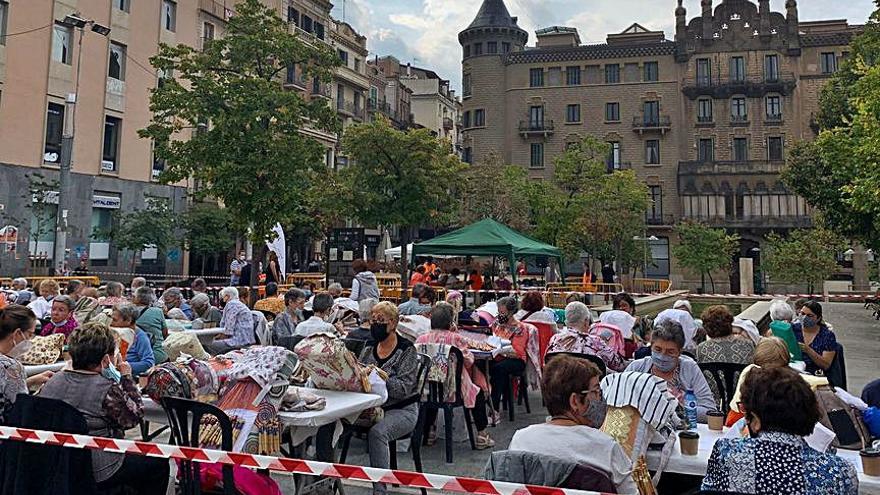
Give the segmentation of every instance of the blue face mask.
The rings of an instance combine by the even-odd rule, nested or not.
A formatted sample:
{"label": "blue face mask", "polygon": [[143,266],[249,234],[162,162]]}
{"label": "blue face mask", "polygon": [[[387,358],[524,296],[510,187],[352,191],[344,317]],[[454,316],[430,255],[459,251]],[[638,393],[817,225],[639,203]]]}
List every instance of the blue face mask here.
{"label": "blue face mask", "polygon": [[802,326],[806,328],[811,328],[815,327],[818,323],[818,321],[816,317],[810,316],[806,316],[806,315],[802,317]]}
{"label": "blue face mask", "polygon": [[101,374],[106,378],[115,382],[116,383],[120,383],[122,376],[116,367],[111,363],[110,363],[108,367],[103,369]]}
{"label": "blue face mask", "polygon": [[676,367],[678,363],[678,359],[652,350],[652,362],[653,366],[663,372],[670,372]]}

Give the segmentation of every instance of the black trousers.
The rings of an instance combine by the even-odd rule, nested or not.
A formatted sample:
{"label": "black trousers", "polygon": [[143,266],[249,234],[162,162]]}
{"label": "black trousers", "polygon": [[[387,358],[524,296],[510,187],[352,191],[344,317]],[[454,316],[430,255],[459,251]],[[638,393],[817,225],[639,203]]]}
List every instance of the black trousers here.
{"label": "black trousers", "polygon": [[169,460],[133,455],[128,455],[118,470],[108,479],[97,484],[98,492],[104,492],[121,487],[125,487],[140,495],[164,495],[167,489],[170,473]]}
{"label": "black trousers", "polygon": [[492,390],[491,394],[492,404],[495,411],[500,411],[500,401],[502,393],[507,390],[510,385],[510,379],[511,375],[520,373],[525,370],[525,362],[517,358],[507,358],[500,361],[493,362],[490,368],[490,381]]}
{"label": "black trousers", "polygon": [[[471,411],[471,413],[476,431],[482,431],[486,429],[488,425],[488,419],[486,405],[486,398],[485,393],[481,390],[476,397],[474,407]],[[427,427],[428,426],[434,425],[440,409],[432,409],[427,410],[425,418]]]}

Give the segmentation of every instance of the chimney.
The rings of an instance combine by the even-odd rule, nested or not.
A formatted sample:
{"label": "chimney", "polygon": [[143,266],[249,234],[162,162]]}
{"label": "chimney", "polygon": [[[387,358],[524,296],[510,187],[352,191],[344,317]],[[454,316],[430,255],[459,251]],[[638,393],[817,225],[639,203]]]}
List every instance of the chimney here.
{"label": "chimney", "polygon": [[701,0],[702,12],[702,38],[704,43],[710,43],[713,39],[713,23],[712,4],[712,0]]}
{"label": "chimney", "polygon": [[759,0],[759,11],[760,25],[759,32],[761,36],[769,36],[771,28],[770,27],[770,0]]}
{"label": "chimney", "polygon": [[797,0],[787,0],[786,5],[787,42],[789,54],[792,55],[800,55],[799,19],[798,16]]}
{"label": "chimney", "polygon": [[675,40],[679,42],[684,42],[686,35],[686,14],[687,14],[686,10],[683,6],[683,0],[678,0],[678,5],[676,9],[675,8],[676,23]]}

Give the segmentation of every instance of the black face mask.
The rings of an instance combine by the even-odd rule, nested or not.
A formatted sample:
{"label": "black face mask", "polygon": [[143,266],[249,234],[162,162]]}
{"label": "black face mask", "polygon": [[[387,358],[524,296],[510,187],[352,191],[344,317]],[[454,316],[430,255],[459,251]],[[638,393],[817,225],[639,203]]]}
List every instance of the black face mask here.
{"label": "black face mask", "polygon": [[749,435],[752,438],[757,438],[760,432],[755,432],[752,430],[751,423],[753,419],[753,416],[749,413],[746,417],[746,424]]}
{"label": "black face mask", "polygon": [[371,336],[375,342],[379,342],[383,341],[387,338],[388,334],[388,323],[371,323],[370,330]]}
{"label": "black face mask", "polygon": [[502,325],[507,323],[510,319],[510,315],[508,314],[499,314],[497,318],[497,321]]}

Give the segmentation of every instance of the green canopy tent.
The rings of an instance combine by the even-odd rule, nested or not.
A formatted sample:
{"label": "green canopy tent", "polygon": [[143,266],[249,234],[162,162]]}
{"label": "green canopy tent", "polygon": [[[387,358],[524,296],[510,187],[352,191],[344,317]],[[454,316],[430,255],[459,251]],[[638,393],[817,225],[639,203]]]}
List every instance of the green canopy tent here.
{"label": "green canopy tent", "polygon": [[[544,256],[557,259],[560,267],[564,266],[562,255],[558,248],[532,239],[492,219],[486,219],[430,240],[413,245],[411,256],[414,263],[416,256],[499,256],[507,258],[511,268],[516,267],[516,258]],[[517,282],[515,270],[511,269],[512,275],[515,286]]]}

